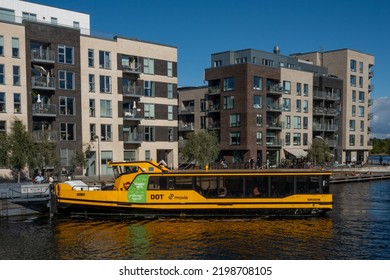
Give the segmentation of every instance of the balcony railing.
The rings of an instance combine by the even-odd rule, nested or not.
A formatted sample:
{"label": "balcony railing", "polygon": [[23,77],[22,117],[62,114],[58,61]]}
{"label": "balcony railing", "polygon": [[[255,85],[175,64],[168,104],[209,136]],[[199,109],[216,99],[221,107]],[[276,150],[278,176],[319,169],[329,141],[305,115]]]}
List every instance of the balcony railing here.
{"label": "balcony railing", "polygon": [[54,63],[55,61],[55,54],[54,50],[45,49],[41,50],[37,49],[33,49],[31,52],[31,61],[34,62],[39,62]]}
{"label": "balcony railing", "polygon": [[373,91],[374,90],[374,86],[375,85],[372,84],[368,85],[368,89],[369,91]]}
{"label": "balcony railing", "polygon": [[143,140],[143,134],[140,132],[133,132],[129,134],[128,133],[124,133],[123,140],[125,143],[136,144],[141,143]]}
{"label": "balcony railing", "polygon": [[178,113],[181,114],[193,114],[194,112],[194,106],[185,106],[184,108],[180,108]]}
{"label": "balcony railing", "polygon": [[58,133],[57,131],[45,130],[35,130],[37,131],[32,131],[32,136],[34,141],[37,142],[45,141],[46,140],[50,142],[56,142],[58,139]]}
{"label": "balcony railing", "polygon": [[36,77],[32,77],[32,88],[35,89],[40,89],[55,90],[55,80],[53,77],[35,76]]}
{"label": "balcony railing", "polygon": [[221,91],[219,87],[209,87],[208,90],[208,94],[211,95],[216,95],[221,93]]}
{"label": "balcony railing", "polygon": [[194,123],[190,122],[192,123],[188,123],[180,122],[179,125],[179,131],[194,131]]}
{"label": "balcony railing", "polygon": [[125,86],[121,89],[123,90],[123,95],[126,96],[132,96],[141,97],[142,95],[142,87],[138,86]]}
{"label": "balcony railing", "polygon": [[142,73],[142,64],[140,63],[133,63],[130,65],[122,65],[122,71],[125,73],[132,74],[136,74],[138,75]]}
{"label": "balcony railing", "polygon": [[267,129],[272,129],[281,130],[282,128],[282,124],[278,122],[267,122],[266,125]]}
{"label": "balcony railing", "polygon": [[276,85],[267,86],[267,93],[280,95],[284,93],[284,89],[281,85],[280,87],[279,84],[274,84]]}
{"label": "balcony railing", "polygon": [[279,104],[269,104],[271,105],[267,105],[267,111],[271,111],[282,112],[283,110],[283,106]]}
{"label": "balcony railing", "polygon": [[338,126],[337,125],[329,124],[313,124],[313,130],[318,131],[326,131],[333,132],[338,130]]}
{"label": "balcony railing", "polygon": [[136,110],[130,109],[132,110],[124,110],[123,114],[123,118],[126,120],[137,120],[137,121],[142,119],[142,114]]}
{"label": "balcony railing", "polygon": [[330,92],[318,91],[314,91],[313,96],[316,99],[321,99],[332,100],[336,101],[340,100],[340,94],[338,93]]}
{"label": "balcony railing", "polygon": [[281,147],[283,143],[283,141],[279,139],[272,140],[268,139],[267,138],[266,146],[269,147]]}
{"label": "balcony railing", "polygon": [[55,117],[56,115],[56,106],[51,104],[50,105],[48,104],[34,103],[32,109],[32,115],[35,116],[46,116]]}

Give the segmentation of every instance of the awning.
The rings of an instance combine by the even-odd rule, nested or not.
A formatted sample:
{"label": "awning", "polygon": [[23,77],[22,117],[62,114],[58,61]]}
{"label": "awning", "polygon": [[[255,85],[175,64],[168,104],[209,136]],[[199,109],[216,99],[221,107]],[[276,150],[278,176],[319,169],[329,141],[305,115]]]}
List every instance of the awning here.
{"label": "awning", "polygon": [[305,157],[307,156],[307,152],[300,148],[285,148],[284,150],[289,153],[296,157],[296,158],[300,158]]}

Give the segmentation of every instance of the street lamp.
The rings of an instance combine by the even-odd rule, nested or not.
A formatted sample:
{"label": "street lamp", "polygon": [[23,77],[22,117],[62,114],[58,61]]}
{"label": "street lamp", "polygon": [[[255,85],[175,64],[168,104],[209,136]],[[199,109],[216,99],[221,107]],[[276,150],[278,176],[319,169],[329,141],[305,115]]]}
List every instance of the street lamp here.
{"label": "street lamp", "polygon": [[96,136],[95,134],[94,139],[97,140],[97,154],[96,159],[97,163],[98,179],[100,182],[100,138],[97,134]]}

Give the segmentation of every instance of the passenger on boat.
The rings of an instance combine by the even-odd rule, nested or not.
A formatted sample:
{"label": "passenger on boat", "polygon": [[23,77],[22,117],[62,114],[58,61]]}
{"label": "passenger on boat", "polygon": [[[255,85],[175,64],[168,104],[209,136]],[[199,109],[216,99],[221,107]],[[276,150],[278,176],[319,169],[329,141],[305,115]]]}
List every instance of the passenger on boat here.
{"label": "passenger on boat", "polygon": [[254,197],[259,197],[260,196],[260,192],[258,187],[256,186],[252,189],[252,193]]}

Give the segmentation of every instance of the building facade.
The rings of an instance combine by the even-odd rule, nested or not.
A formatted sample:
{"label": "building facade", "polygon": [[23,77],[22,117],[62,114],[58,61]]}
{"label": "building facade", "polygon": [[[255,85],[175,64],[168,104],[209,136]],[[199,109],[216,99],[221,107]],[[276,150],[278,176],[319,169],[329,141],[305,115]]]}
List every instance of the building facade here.
{"label": "building facade", "polygon": [[[21,1],[11,1],[1,0],[0,5],[0,131],[6,134],[15,117],[22,120],[36,141],[40,141],[44,137],[55,143],[60,163],[53,172],[58,172],[74,169],[72,158],[77,149],[88,150],[87,167],[83,170],[77,170],[79,174],[96,175],[111,174],[111,169],[107,167],[108,160],[142,160],[146,159],[165,160],[171,167],[176,167],[178,155],[177,94],[177,47],[118,37],[107,39],[89,36],[89,15]],[[66,22],[71,17],[72,23]]]}

